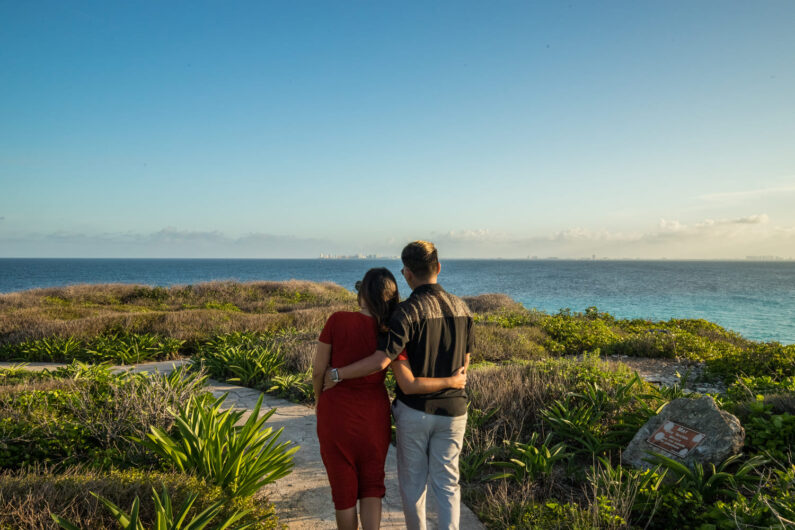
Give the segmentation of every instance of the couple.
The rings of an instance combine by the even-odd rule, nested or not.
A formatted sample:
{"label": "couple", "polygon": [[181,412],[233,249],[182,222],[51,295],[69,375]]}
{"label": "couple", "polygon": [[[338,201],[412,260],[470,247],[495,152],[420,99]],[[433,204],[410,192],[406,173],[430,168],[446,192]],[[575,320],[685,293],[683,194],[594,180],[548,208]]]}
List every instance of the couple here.
{"label": "couple", "polygon": [[458,529],[460,510],[460,496],[458,464],[466,423],[466,373],[473,344],[473,319],[465,303],[442,289],[437,280],[440,269],[436,249],[432,243],[416,240],[402,250],[402,274],[413,291],[407,300],[400,302],[395,277],[385,268],[370,269],[357,285],[360,312],[335,312],[328,320],[320,336],[313,364],[313,382],[317,403],[317,429],[323,461],[327,470],[339,529],[357,529],[357,499],[363,528],[367,530],[379,528],[381,516],[381,499],[385,494],[384,467],[390,436],[390,405],[384,384],[385,369],[391,365],[397,384],[396,399],[392,407],[397,433],[398,478],[407,527],[411,529],[425,529],[425,494],[428,481],[439,504],[439,528]]}

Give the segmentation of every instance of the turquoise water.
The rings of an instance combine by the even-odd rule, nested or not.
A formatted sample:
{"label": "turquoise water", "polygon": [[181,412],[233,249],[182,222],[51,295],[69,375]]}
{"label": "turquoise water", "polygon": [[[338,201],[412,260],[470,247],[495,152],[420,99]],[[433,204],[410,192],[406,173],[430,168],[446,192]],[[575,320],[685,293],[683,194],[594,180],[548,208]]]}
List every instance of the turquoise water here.
{"label": "turquoise water", "polygon": [[[551,312],[564,308],[580,311],[591,305],[618,317],[663,320],[674,318],[705,318],[756,340],[795,343],[795,262],[622,261],[504,260],[443,260],[440,281],[450,292],[462,295],[498,292],[505,293],[529,307]],[[402,264],[396,260],[201,260],[99,259],[0,259],[0,293],[34,288],[79,283],[138,283],[163,286],[229,279],[244,281],[302,279],[314,281],[329,281],[351,288],[370,266],[389,267],[399,280],[402,296],[410,292],[399,273]]]}

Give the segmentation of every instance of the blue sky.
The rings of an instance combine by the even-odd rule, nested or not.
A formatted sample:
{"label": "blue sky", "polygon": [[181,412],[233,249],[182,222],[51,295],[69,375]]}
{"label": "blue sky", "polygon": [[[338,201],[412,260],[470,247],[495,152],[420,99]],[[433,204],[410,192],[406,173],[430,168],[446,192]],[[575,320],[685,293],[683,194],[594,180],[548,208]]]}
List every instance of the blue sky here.
{"label": "blue sky", "polygon": [[448,257],[540,257],[743,258],[748,255],[795,255],[795,2],[571,2],[27,2],[0,0],[0,256],[137,257],[316,257],[320,252],[397,254],[405,241],[431,238]]}

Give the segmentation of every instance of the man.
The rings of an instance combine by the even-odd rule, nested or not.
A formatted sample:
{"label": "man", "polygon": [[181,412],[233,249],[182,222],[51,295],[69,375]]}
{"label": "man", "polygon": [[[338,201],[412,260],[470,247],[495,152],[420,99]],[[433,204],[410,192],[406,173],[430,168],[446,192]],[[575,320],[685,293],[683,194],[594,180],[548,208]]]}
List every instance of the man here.
{"label": "man", "polygon": [[[327,382],[362,377],[385,368],[404,351],[414,377],[449,377],[461,367],[467,367],[473,346],[473,320],[467,305],[457,297],[446,292],[437,282],[441,270],[436,249],[431,242],[416,241],[407,245],[402,251],[403,275],[413,292],[408,299],[401,303],[390,320],[388,334],[379,338],[378,349],[373,355],[347,366],[330,369],[327,373]],[[428,480],[439,505],[439,529],[458,529],[460,516],[460,494],[458,464],[466,423],[466,396],[463,389],[446,389],[428,394],[405,394],[398,386],[393,407],[397,433],[398,475],[407,527],[412,530],[426,529],[425,499]]]}

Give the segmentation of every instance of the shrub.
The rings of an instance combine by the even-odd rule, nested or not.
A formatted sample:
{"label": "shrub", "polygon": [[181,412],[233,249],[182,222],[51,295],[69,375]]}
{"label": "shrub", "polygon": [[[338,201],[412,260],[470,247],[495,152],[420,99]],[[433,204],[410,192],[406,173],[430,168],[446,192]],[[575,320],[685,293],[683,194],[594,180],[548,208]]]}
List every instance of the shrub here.
{"label": "shrub", "polygon": [[524,309],[523,306],[505,294],[497,293],[491,293],[474,296],[463,297],[463,299],[473,313],[490,313],[500,311],[519,311]]}
{"label": "shrub", "polygon": [[593,318],[587,318],[562,311],[558,314],[546,317],[542,322],[541,327],[550,337],[546,345],[550,351],[563,354],[579,354],[601,348],[607,348],[621,340],[605,321]]}
{"label": "shrub", "polygon": [[[298,348],[289,358],[291,371],[285,370],[288,358],[282,353],[283,345],[294,345],[301,342],[301,337],[306,336],[289,329],[279,333],[235,333],[215,336],[201,347],[192,360],[193,364],[204,367],[214,377],[258,389],[303,402],[311,402],[313,395],[310,381],[311,357],[307,348]],[[300,371],[296,369],[305,365],[305,369]],[[314,348],[314,340],[310,345]]]}
{"label": "shrub", "polygon": [[539,439],[538,433],[533,432],[527,443],[506,440],[505,442],[512,457],[507,461],[492,462],[492,465],[508,469],[506,472],[493,475],[491,479],[509,478],[520,483],[526,480],[533,480],[539,477],[548,475],[556,462],[567,457],[565,443],[551,444],[549,435],[541,444],[537,443]]}
{"label": "shrub", "polygon": [[[201,530],[211,523],[217,524],[216,530],[249,528],[250,524],[240,525],[236,527],[230,526],[248,514],[248,510],[240,511],[235,511],[219,522],[214,521],[221,511],[225,503],[223,499],[216,502],[199,513],[189,518],[189,512],[198,497],[198,493],[191,493],[179,509],[175,512],[173,508],[171,498],[165,485],[159,495],[155,489],[152,490],[152,499],[155,509],[156,530]],[[129,513],[120,508],[111,501],[95,493],[91,492],[111,513],[116,520],[120,528],[134,530],[145,530],[144,523],[139,519],[140,507],[140,499],[137,495],[133,501]],[[82,530],[68,519],[55,514],[51,514],[52,519],[66,530]]]}
{"label": "shrub", "polygon": [[126,466],[147,461],[148,457],[141,447],[131,441],[130,436],[143,437],[152,424],[168,430],[174,421],[168,409],[185,403],[190,397],[200,395],[206,376],[180,368],[169,374],[111,374],[106,367],[75,364],[41,376],[40,381],[50,381],[45,385],[12,387],[0,393],[0,467],[15,468],[25,464],[55,462],[71,463],[82,462],[103,466],[112,464]]}
{"label": "shrub", "polygon": [[221,487],[231,496],[251,496],[263,486],[289,474],[293,466],[292,457],[299,447],[288,448],[291,442],[276,443],[284,428],[274,432],[272,428],[261,429],[276,410],[272,409],[260,417],[259,413],[263,398],[261,394],[258,402],[243,425],[236,425],[243,416],[245,411],[219,410],[226,396],[216,400],[201,401],[191,398],[186,405],[180,408],[176,416],[176,432],[173,437],[162,429],[153,426],[144,444],[169,464],[180,470],[195,474]]}
{"label": "shrub", "polygon": [[20,344],[11,344],[0,347],[0,359],[51,362],[70,362],[74,360],[97,362],[111,362],[121,364],[131,364],[156,360],[165,360],[177,358],[184,343],[182,340],[153,334],[140,334],[127,332],[109,331],[98,335],[90,339],[79,339],[73,336],[64,337],[52,337],[27,341]]}
{"label": "shrub", "polygon": [[[190,511],[192,516],[223,500],[224,504],[220,516],[227,517],[239,510],[248,512],[240,522],[254,524],[254,528],[277,528],[278,523],[273,506],[260,496],[227,500],[222,489],[211,485],[196,477],[179,473],[134,470],[99,472],[76,467],[70,467],[57,472],[42,469],[0,473],[0,528],[50,529],[55,527],[51,513],[70,520],[77,526],[88,529],[116,527],[114,517],[91,492],[96,492],[118,506],[129,506],[137,496],[148,500],[153,489],[160,490],[167,488],[172,503],[179,506],[192,496],[197,496]],[[141,502],[139,512],[140,521],[147,527],[155,523],[156,506],[149,502]]]}
{"label": "shrub", "polygon": [[759,452],[770,456],[775,459],[785,461],[792,455],[795,448],[795,415],[787,413],[775,414],[772,406],[765,403],[764,398],[760,394],[756,402],[749,404],[749,413],[743,422],[746,433],[745,445],[753,452]]}
{"label": "shrub", "polygon": [[543,345],[547,339],[546,334],[539,328],[527,328],[523,327],[509,328],[486,324],[477,324],[474,329],[476,349],[472,354],[472,362],[481,362],[486,361],[493,362],[524,359],[537,359],[545,357],[547,353]]}

